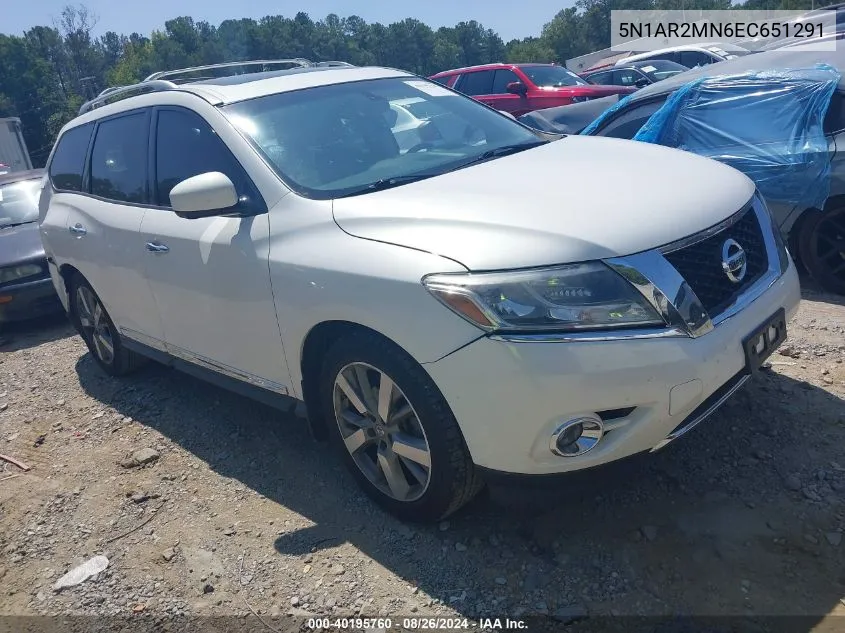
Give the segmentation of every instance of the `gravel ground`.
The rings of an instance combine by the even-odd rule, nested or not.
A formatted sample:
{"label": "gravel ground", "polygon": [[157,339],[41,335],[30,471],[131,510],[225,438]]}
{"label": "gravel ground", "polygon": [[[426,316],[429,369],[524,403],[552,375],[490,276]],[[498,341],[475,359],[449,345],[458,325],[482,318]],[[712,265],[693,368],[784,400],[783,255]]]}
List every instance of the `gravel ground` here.
{"label": "gravel ground", "polygon": [[[326,448],[313,442],[301,421],[156,364],[122,381],[103,376],[63,318],[16,328],[0,350],[0,451],[32,466],[28,473],[0,462],[0,615],[66,614],[146,618],[206,615],[249,616],[257,630],[284,629],[302,615],[513,617],[549,615],[577,630],[608,615],[806,615],[815,623],[845,614],[845,561],[843,540],[845,488],[845,301],[806,290],[800,314],[789,326],[789,340],[765,369],[695,433],[660,453],[576,478],[565,489],[531,490],[499,488],[489,491],[448,522],[433,526],[404,525],[370,504]],[[109,557],[108,569],[80,585],[56,593],[52,584],[72,567],[97,554]]]}

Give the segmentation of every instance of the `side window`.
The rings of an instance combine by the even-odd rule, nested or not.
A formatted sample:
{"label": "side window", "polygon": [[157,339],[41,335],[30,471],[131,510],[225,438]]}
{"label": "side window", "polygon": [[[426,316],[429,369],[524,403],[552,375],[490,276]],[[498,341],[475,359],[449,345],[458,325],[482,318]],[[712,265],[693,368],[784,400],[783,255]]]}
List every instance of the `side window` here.
{"label": "side window", "polygon": [[94,126],[92,122],[69,130],[60,138],[49,168],[49,173],[52,184],[57,190],[73,191],[80,192],[82,188],[83,172],[89,143]]}
{"label": "side window", "polygon": [[520,81],[520,78],[511,70],[495,70],[493,85],[491,90],[491,94],[508,94],[506,88],[509,83]]}
{"label": "side window", "polygon": [[158,112],[156,131],[156,169],[155,184],[157,205],[170,207],[169,195],[174,186],[185,179],[207,172],[221,172],[231,179],[240,198],[247,197],[253,200],[258,200],[258,194],[242,167],[207,122],[197,114],[186,110],[171,110],[163,109]]}
{"label": "side window", "polygon": [[589,83],[599,85],[612,85],[612,72],[605,71],[593,74],[586,78]]}
{"label": "side window", "polygon": [[662,101],[646,104],[632,109],[615,117],[607,124],[597,131],[594,135],[614,138],[627,139],[632,139],[646,122],[662,105]]}
{"label": "side window", "polygon": [[148,127],[148,117],[145,111],[99,122],[93,148],[91,162],[91,193],[104,198],[121,202],[146,203]]}
{"label": "side window", "polygon": [[641,75],[636,71],[632,69],[625,69],[614,71],[614,79],[613,83],[616,85],[627,86],[634,86],[637,80],[641,78]]}
{"label": "side window", "polygon": [[682,51],[680,54],[680,63],[688,68],[692,68],[709,64],[713,62],[713,58],[705,53],[697,51]]}
{"label": "side window", "polygon": [[488,71],[482,71],[470,72],[462,75],[460,82],[457,86],[457,90],[469,96],[486,95],[492,94],[494,71],[490,70]]}

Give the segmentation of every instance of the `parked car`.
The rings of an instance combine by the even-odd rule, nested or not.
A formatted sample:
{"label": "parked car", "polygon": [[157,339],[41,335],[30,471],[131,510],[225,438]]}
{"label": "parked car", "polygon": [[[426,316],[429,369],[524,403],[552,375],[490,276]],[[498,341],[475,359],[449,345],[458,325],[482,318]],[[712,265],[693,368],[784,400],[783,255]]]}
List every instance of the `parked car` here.
{"label": "parked car", "polygon": [[580,103],[529,112],[519,117],[518,121],[541,133],[556,135],[565,135],[578,134],[602,114],[621,100],[621,95],[613,95]]}
{"label": "parked car", "polygon": [[[331,440],[364,490],[386,508],[405,518],[435,521],[459,509],[493,477],[563,474],[660,448],[691,430],[735,391],[784,339],[786,323],[800,301],[797,274],[751,181],[733,168],[684,152],[646,144],[576,136],[548,143],[514,120],[434,82],[392,68],[304,68],[127,89],[64,126],[49,160],[49,182],[40,198],[40,224],[55,287],[96,363],[109,375],[125,375],[149,357],[286,409],[292,398],[303,400],[314,435]],[[462,134],[401,152],[394,134],[391,104],[418,98],[429,104],[432,127],[446,121]],[[663,186],[645,186],[658,173]]]}
{"label": "parked car", "polygon": [[581,74],[581,77],[590,83],[604,85],[619,85],[629,87],[640,88],[684,72],[689,68],[668,60],[647,60],[616,66],[609,69],[590,71]]}
{"label": "parked car", "polygon": [[431,79],[472,97],[498,110],[508,112],[517,117],[530,111],[581,102],[614,94],[628,94],[634,91],[634,87],[592,85],[564,67],[552,64],[504,64],[498,63],[446,71],[433,75]]}
{"label": "parked car", "polygon": [[41,241],[38,228],[38,196],[44,172],[40,169],[15,172],[0,176],[0,324],[24,320],[62,311],[62,306],[51,281],[45,253]]}
{"label": "parked car", "polygon": [[[770,25],[777,24],[781,26],[779,39],[772,39],[770,32],[774,29],[768,29],[769,37],[762,37],[748,38],[736,41],[737,44],[754,52],[777,49],[787,45],[791,46],[805,43],[806,33],[800,32],[796,28],[798,24],[810,21],[816,24],[821,23],[824,33],[821,37],[813,37],[812,40],[816,45],[832,39],[840,39],[834,36],[845,29],[845,2],[831,5],[814,9],[789,19],[775,18],[770,21]],[[828,21],[829,13],[835,13],[833,20]],[[804,40],[799,36],[805,35]]]}
{"label": "parked car", "polygon": [[17,118],[0,118],[0,174],[19,171],[27,171],[33,169],[33,167],[22,131],[21,119]]}
{"label": "parked car", "polygon": [[[828,152],[817,159],[831,162],[830,194],[824,209],[808,208],[789,201],[771,199],[767,201],[780,229],[789,242],[791,251],[822,286],[835,293],[845,294],[845,155],[838,149],[845,146],[845,82],[841,81],[831,100],[824,123],[824,130],[829,138]],[[845,51],[817,51],[803,50],[799,47],[788,47],[728,61],[680,75],[643,89],[634,95],[589,133],[596,136],[632,139],[648,120],[676,90],[702,77],[757,71],[810,67],[817,63],[829,64],[840,71],[845,71]],[[791,151],[793,135],[771,116],[754,118],[754,125],[747,128],[751,139],[770,139],[775,153]],[[720,152],[739,160],[748,155],[749,149],[738,136],[736,144]],[[785,163],[783,169],[791,169]]]}
{"label": "parked car", "polygon": [[614,67],[620,67],[629,65],[634,62],[666,60],[677,63],[687,68],[694,68],[733,59],[751,54],[748,49],[734,44],[724,43],[710,43],[695,45],[684,45],[634,54],[616,61]]}

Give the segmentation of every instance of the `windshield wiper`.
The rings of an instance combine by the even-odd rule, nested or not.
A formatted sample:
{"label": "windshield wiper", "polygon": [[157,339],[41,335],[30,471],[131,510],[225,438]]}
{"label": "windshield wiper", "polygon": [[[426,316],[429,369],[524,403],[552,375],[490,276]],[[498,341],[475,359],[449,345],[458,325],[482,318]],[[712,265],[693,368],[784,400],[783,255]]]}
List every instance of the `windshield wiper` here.
{"label": "windshield wiper", "polygon": [[434,173],[412,174],[385,178],[366,185],[347,194],[342,197],[348,197],[383,190],[440,175],[440,172]]}
{"label": "windshield wiper", "polygon": [[496,158],[498,158],[543,145],[550,141],[543,140],[543,141],[502,146],[497,148],[486,151],[458,165],[450,171],[454,171],[460,169]]}
{"label": "windshield wiper", "polygon": [[37,221],[35,220],[32,220],[28,221],[19,222],[4,224],[0,225],[0,230],[3,229],[15,227],[31,223]]}

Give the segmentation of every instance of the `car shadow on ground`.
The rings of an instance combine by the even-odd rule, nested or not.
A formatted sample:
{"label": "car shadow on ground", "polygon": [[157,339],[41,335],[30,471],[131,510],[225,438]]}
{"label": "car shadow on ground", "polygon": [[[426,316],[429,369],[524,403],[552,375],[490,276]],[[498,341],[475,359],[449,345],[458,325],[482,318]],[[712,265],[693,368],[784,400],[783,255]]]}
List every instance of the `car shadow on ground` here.
{"label": "car shadow on ground", "polygon": [[75,367],[87,394],[157,431],[208,464],[210,468],[307,518],[313,526],[278,536],[273,546],[283,556],[297,555],[349,542],[388,570],[471,618],[497,613],[551,614],[562,607],[587,608],[591,614],[638,615],[702,615],[805,614],[815,618],[831,611],[845,593],[843,547],[834,547],[824,536],[841,528],[845,473],[829,461],[845,440],[842,400],[815,386],[764,370],[700,428],[661,452],[575,477],[548,490],[496,488],[477,499],[444,526],[407,526],[376,508],[356,486],[330,448],[315,443],[302,421],[154,363],[129,379],[117,380],[104,376],[86,353]]}
{"label": "car shadow on ground", "polygon": [[64,313],[60,312],[34,319],[0,325],[0,352],[12,352],[33,347],[61,339],[73,335],[75,331]]}

